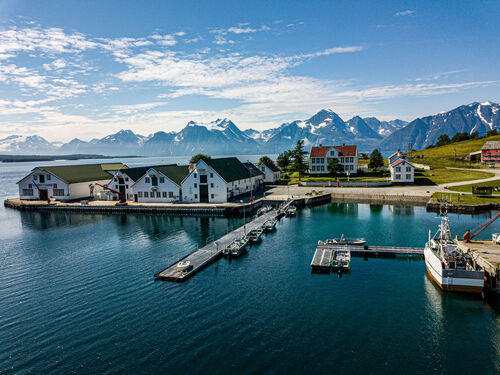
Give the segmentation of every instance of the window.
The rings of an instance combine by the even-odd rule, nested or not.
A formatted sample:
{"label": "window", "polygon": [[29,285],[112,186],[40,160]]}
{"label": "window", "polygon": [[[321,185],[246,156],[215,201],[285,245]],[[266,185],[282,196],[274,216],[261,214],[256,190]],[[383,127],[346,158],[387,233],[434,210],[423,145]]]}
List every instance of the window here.
{"label": "window", "polygon": [[156,192],[156,197],[159,198],[161,197],[161,193],[160,192]]}
{"label": "window", "polygon": [[214,199],[214,194],[211,194],[211,199]]}
{"label": "window", "polygon": [[213,173],[210,173],[210,178],[213,178]]}
{"label": "window", "polygon": [[53,189],[53,196],[64,196],[64,189]]}
{"label": "window", "polygon": [[169,194],[169,198],[173,198],[174,197],[174,193],[172,192],[167,193]]}
{"label": "window", "polygon": [[316,166],[312,166],[311,170],[314,171],[316,170]]}
{"label": "window", "polygon": [[196,179],[197,177],[197,173],[194,173],[193,177]]}
{"label": "window", "polygon": [[401,171],[401,167],[396,167],[396,172],[400,172]]}
{"label": "window", "polygon": [[200,175],[200,183],[207,183],[207,175]]}
{"label": "window", "polygon": [[159,179],[160,183],[165,183],[165,178],[164,177],[160,177]]}
{"label": "window", "polygon": [[144,192],[144,197],[147,198],[149,197],[149,192]]}
{"label": "window", "polygon": [[126,185],[126,189],[130,188],[128,187],[130,186]]}
{"label": "window", "polygon": [[400,174],[396,174],[395,177],[396,180],[400,180],[401,179],[401,175]]}
{"label": "window", "polygon": [[35,182],[38,178],[38,176],[37,175],[33,175],[33,180],[35,180]]}
{"label": "window", "polygon": [[213,182],[212,184],[211,182],[210,187],[213,188],[214,186]]}
{"label": "window", "polygon": [[411,174],[406,174],[406,178],[407,180],[411,180]]}
{"label": "window", "polygon": [[197,199],[198,198],[197,194],[194,194],[194,198]]}
{"label": "window", "polygon": [[33,196],[33,189],[22,189],[22,194],[25,196]]}
{"label": "window", "polygon": [[197,183],[194,183],[194,188],[197,188]]}
{"label": "window", "polygon": [[335,156],[335,152],[333,151],[331,151],[330,154],[331,156]]}
{"label": "window", "polygon": [[40,183],[45,183],[45,176],[44,175],[40,175],[39,178]]}
{"label": "window", "polygon": [[411,172],[411,167],[406,167],[406,172]]}
{"label": "window", "polygon": [[150,183],[150,178],[149,177],[145,177],[145,183]]}
{"label": "window", "polygon": [[125,181],[128,182],[129,180],[128,176],[127,178],[126,176]]}
{"label": "window", "polygon": [[138,197],[142,198],[143,195],[142,192],[138,192]]}
{"label": "window", "polygon": [[47,177],[47,180],[51,180],[51,175],[49,174],[45,177]]}
{"label": "window", "polygon": [[162,196],[163,198],[167,198],[167,192],[162,192]]}

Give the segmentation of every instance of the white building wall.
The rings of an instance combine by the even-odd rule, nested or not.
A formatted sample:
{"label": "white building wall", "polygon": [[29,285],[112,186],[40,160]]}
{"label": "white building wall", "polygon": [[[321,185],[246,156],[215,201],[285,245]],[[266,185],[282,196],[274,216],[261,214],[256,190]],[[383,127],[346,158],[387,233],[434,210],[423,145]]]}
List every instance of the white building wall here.
{"label": "white building wall", "polygon": [[391,178],[391,182],[414,183],[414,168],[411,164],[406,161],[404,161],[394,166],[390,166]]}
{"label": "white building wall", "polygon": [[[125,192],[126,200],[134,200],[134,191],[132,188],[132,186],[135,182],[124,173],[119,171],[115,174],[114,178],[106,185],[110,188],[118,191],[120,190],[120,186],[124,186]],[[123,179],[123,184],[120,184],[120,178]],[[115,194],[115,198],[118,199],[118,194]]]}
{"label": "white building wall", "polygon": [[[180,200],[181,194],[181,188],[163,174],[152,169],[139,179],[130,189],[133,199],[134,194],[137,194],[137,202],[143,202],[160,203],[171,202]],[[155,186],[152,185],[152,176],[156,176],[158,180],[158,184]],[[150,182],[145,182],[147,177]]]}
{"label": "white building wall", "polygon": [[263,182],[268,183],[273,183],[280,180],[281,174],[278,170],[278,172],[273,172],[267,165],[263,164],[262,164],[258,167],[264,174]]}
{"label": "white building wall", "polygon": [[322,174],[329,175],[329,172],[327,166],[330,159],[335,158],[339,159],[339,164],[343,166],[344,172],[349,171],[350,174],[356,174],[358,169],[358,159],[357,154],[354,156],[340,156],[337,149],[334,146],[327,151],[327,156],[320,158],[309,158],[309,174]]}
{"label": "white building wall", "polygon": [[200,160],[195,167],[182,183],[182,201],[190,203],[200,203],[200,175],[207,176],[208,198],[210,203],[222,203],[227,202],[228,196],[228,185],[225,180],[221,177],[209,166],[202,160]]}

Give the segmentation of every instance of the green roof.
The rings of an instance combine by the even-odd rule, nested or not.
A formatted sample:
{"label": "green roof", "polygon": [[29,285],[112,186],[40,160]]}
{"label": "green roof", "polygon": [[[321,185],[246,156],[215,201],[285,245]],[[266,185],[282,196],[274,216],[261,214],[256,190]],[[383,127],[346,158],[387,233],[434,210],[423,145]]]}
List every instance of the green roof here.
{"label": "green roof", "polygon": [[227,157],[229,158],[207,159],[202,159],[205,163],[213,168],[226,182],[230,182],[243,179],[247,179],[251,177],[250,172],[238,158],[234,157]]}
{"label": "green roof", "polygon": [[179,186],[180,186],[182,182],[189,173],[189,166],[180,166],[175,165],[171,166],[165,166],[153,167],[151,168],[161,173],[167,177]]}
{"label": "green roof", "polygon": [[123,163],[106,163],[104,164],[88,164],[76,165],[54,166],[45,166],[34,168],[37,169],[41,169],[51,173],[67,183],[73,183],[103,180],[111,179],[112,175],[105,170],[114,171],[126,167]]}
{"label": "green roof", "polygon": [[148,170],[152,168],[155,169],[162,167],[176,166],[176,164],[169,164],[165,165],[143,166],[137,167],[127,168],[120,170],[123,174],[124,173],[135,182],[136,181],[140,179]]}

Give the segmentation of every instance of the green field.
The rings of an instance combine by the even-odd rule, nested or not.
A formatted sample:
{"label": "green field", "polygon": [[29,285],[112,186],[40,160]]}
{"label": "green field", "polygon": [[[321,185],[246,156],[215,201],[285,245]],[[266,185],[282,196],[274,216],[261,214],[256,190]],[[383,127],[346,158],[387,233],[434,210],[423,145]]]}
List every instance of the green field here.
{"label": "green field", "polygon": [[[476,164],[463,160],[459,160],[464,158],[473,152],[479,151],[486,141],[500,141],[500,135],[496,135],[488,138],[482,138],[458,142],[443,146],[407,153],[412,162],[435,166],[448,167],[471,168],[477,168],[481,167],[481,164]],[[413,158],[417,155],[423,155],[423,158]],[[455,162],[455,151],[457,160]]]}
{"label": "green field", "polygon": [[484,179],[494,177],[493,173],[481,171],[475,171],[455,169],[437,168],[429,170],[416,169],[415,174],[415,185],[436,185],[457,182]]}
{"label": "green field", "polygon": [[[377,181],[375,182],[385,181],[391,175],[387,169],[383,171],[373,172],[366,172],[362,175],[358,176],[351,176],[348,181]],[[302,176],[300,181],[299,181],[298,177],[298,173],[295,172],[286,174],[290,177],[286,180],[288,185],[297,184],[300,182],[311,182],[309,181],[319,182],[323,182],[336,181],[337,178],[330,176],[318,177]],[[346,176],[338,176],[339,181],[346,181],[348,180]]]}
{"label": "green field", "polygon": [[457,205],[477,205],[482,204],[495,203],[500,204],[500,195],[479,197],[471,194],[465,194],[461,195],[460,193],[434,193],[432,196],[433,203],[437,203],[439,199],[446,199],[449,203]]}
{"label": "green field", "polygon": [[[494,180],[487,182],[472,184],[458,186],[454,187],[450,187],[449,190],[460,192],[466,192],[471,193],[472,191],[472,186],[485,186],[500,187],[500,179],[498,180]],[[492,193],[496,194],[500,194],[500,192],[495,192],[495,191]]]}

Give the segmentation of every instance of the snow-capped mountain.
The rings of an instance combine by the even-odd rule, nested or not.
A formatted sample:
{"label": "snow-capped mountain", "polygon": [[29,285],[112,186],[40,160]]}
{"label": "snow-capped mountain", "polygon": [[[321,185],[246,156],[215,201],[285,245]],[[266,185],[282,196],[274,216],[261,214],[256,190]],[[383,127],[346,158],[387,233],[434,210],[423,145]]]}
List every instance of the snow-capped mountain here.
{"label": "snow-capped mountain", "polygon": [[468,105],[463,105],[447,112],[441,112],[434,115],[415,119],[404,127],[396,131],[383,140],[380,146],[383,149],[392,149],[396,148],[407,149],[410,142],[413,149],[421,149],[435,143],[440,135],[445,134],[451,137],[458,132],[465,132],[470,133],[477,131],[480,136],[485,134],[488,130],[495,129],[500,130],[500,107],[498,103],[486,102],[481,103],[475,102]]}
{"label": "snow-capped mountain", "polygon": [[42,137],[37,135],[29,136],[12,135],[0,140],[0,152],[3,153],[26,154],[30,154],[51,153],[55,152],[57,148],[54,144],[49,142]]}
{"label": "snow-capped mountain", "polygon": [[374,117],[367,117],[363,118],[364,122],[373,130],[378,134],[383,137],[384,137],[389,135],[398,129],[404,126],[409,123],[407,121],[399,120],[399,119],[388,121],[381,121]]}
{"label": "snow-capped mountain", "polygon": [[356,136],[363,138],[381,139],[383,137],[371,128],[360,116],[356,116],[346,122],[348,126],[350,131]]}
{"label": "snow-capped mountain", "polygon": [[107,155],[123,155],[138,154],[143,145],[148,139],[148,137],[136,134],[130,130],[120,130],[119,132],[112,134],[100,139],[93,139],[88,142],[83,141],[76,138],[69,142],[64,144],[59,148],[58,153],[74,154],[75,153],[93,153]]}
{"label": "snow-capped mountain", "polygon": [[263,143],[267,142],[268,139],[273,136],[276,131],[276,128],[271,128],[273,129],[268,129],[261,132],[258,131],[253,129],[247,129],[242,132],[245,134],[259,143]]}

